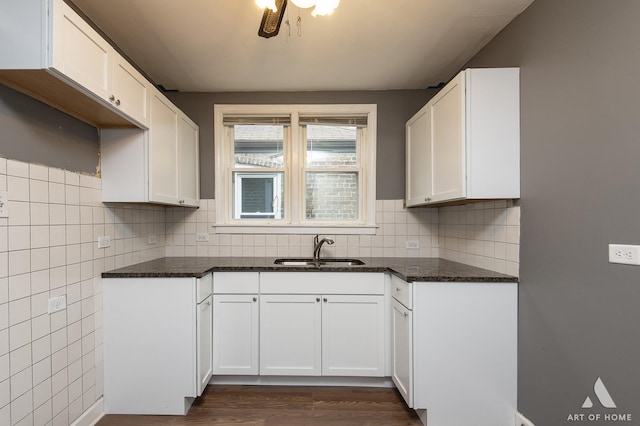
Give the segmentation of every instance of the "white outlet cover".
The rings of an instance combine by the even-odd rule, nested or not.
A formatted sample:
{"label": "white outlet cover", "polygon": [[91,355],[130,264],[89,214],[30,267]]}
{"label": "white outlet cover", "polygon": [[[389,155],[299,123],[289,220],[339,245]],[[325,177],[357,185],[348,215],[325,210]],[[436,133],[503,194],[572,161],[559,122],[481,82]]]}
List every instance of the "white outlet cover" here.
{"label": "white outlet cover", "polygon": [[418,249],[420,248],[418,240],[407,240],[406,243],[406,249]]}
{"label": "white outlet cover", "polygon": [[209,234],[207,233],[197,233],[196,236],[196,241],[199,242],[205,242],[209,241]]}
{"label": "white outlet cover", "polygon": [[54,297],[49,299],[48,302],[48,312],[49,314],[60,311],[66,309],[66,295],[61,295],[63,296]]}
{"label": "white outlet cover", "polygon": [[152,245],[157,243],[157,236],[155,235],[149,235],[148,238],[148,244]]}
{"label": "white outlet cover", "polygon": [[98,247],[99,249],[103,248],[107,248],[111,246],[111,237],[109,236],[100,236],[102,237],[98,237]]}
{"label": "white outlet cover", "polygon": [[609,262],[612,263],[628,264],[633,265],[640,265],[640,245],[609,244]]}
{"label": "white outlet cover", "polygon": [[0,218],[8,218],[9,216],[8,203],[8,196],[7,191],[0,191]]}

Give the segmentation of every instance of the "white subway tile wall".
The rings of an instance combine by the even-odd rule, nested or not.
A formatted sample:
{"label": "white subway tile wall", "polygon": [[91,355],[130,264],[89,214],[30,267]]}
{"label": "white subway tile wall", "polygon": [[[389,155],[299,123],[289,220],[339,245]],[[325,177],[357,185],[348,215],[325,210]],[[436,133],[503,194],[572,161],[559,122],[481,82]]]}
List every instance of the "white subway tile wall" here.
{"label": "white subway tile wall", "polygon": [[[402,200],[377,200],[376,205],[377,231],[375,235],[326,235],[335,240],[335,245],[323,246],[323,255],[330,257],[439,257],[517,276],[519,272],[519,254],[520,208],[509,201],[503,200],[448,207],[404,209]],[[215,199],[202,199],[199,210],[176,208],[167,208],[167,256],[233,256],[248,257],[273,256],[284,257],[311,256],[313,250],[312,235],[216,234],[215,221]],[[196,241],[196,233],[209,233],[209,241]],[[419,243],[419,249],[406,249],[408,241]]]}
{"label": "white subway tile wall", "polygon": [[498,201],[486,202],[440,208],[438,237],[440,257],[451,260],[519,277],[520,210],[520,206],[514,206],[512,201],[500,200]]}
{"label": "white subway tile wall", "polygon": [[[102,326],[101,271],[165,256],[165,208],[159,207],[104,205],[101,201],[101,179],[59,169],[0,158],[0,191],[8,191],[9,218],[0,218],[0,425],[68,426],[97,401],[102,394]],[[48,315],[48,299],[66,294],[67,309]],[[111,236],[111,248],[97,249],[97,241],[98,236]],[[157,244],[148,245],[148,235],[156,235]]]}

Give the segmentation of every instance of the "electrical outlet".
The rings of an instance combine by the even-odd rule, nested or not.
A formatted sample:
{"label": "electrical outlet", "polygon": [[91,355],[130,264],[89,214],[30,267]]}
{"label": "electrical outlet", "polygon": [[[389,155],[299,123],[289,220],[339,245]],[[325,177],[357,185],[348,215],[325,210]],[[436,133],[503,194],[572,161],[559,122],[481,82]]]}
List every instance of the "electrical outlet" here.
{"label": "electrical outlet", "polygon": [[48,301],[48,312],[49,314],[60,311],[66,309],[66,295],[62,295],[62,296],[51,298]]}
{"label": "electrical outlet", "polygon": [[149,235],[148,238],[148,243],[149,245],[156,244],[157,242],[157,236],[155,235]]}
{"label": "electrical outlet", "polygon": [[522,415],[521,413],[517,412],[516,415],[516,419],[515,426],[535,426],[532,422]]}
{"label": "electrical outlet", "polygon": [[199,242],[208,242],[209,240],[209,234],[207,233],[197,233],[196,236],[196,241]]}
{"label": "electrical outlet", "polygon": [[406,249],[419,249],[419,241],[417,240],[407,240],[406,243]]}
{"label": "electrical outlet", "polygon": [[0,218],[7,218],[9,217],[8,204],[8,196],[7,191],[0,191]]}
{"label": "electrical outlet", "polygon": [[111,237],[109,236],[100,236],[102,237],[98,237],[98,249],[107,248],[111,246]]}
{"label": "electrical outlet", "polygon": [[609,263],[616,263],[636,265],[640,265],[640,245],[631,245],[609,244]]}

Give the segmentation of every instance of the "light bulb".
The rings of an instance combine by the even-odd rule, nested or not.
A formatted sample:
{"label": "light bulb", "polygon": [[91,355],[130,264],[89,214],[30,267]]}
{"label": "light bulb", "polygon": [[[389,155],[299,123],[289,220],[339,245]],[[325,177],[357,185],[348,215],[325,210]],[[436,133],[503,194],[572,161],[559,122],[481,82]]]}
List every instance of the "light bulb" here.
{"label": "light bulb", "polygon": [[331,14],[334,10],[339,4],[341,0],[317,0],[315,9],[311,13],[312,16],[315,17],[318,15],[322,16]]}
{"label": "light bulb", "polygon": [[307,8],[311,7],[318,2],[315,0],[290,0],[294,5],[300,8]]}
{"label": "light bulb", "polygon": [[275,12],[277,11],[277,7],[275,1],[276,0],[255,0],[257,5],[262,9],[267,8],[269,8],[271,11]]}

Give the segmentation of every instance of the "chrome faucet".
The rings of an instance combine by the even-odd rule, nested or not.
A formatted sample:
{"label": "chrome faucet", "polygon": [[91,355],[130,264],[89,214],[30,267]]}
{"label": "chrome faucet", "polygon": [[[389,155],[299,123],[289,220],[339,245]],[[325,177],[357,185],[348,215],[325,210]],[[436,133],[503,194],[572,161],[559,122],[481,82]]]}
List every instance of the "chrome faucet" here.
{"label": "chrome faucet", "polygon": [[315,235],[314,240],[313,238],[314,244],[314,252],[313,256],[314,260],[319,260],[320,258],[320,252],[323,244],[326,243],[329,245],[333,245],[335,241],[329,238],[323,238],[319,241],[319,235]]}

